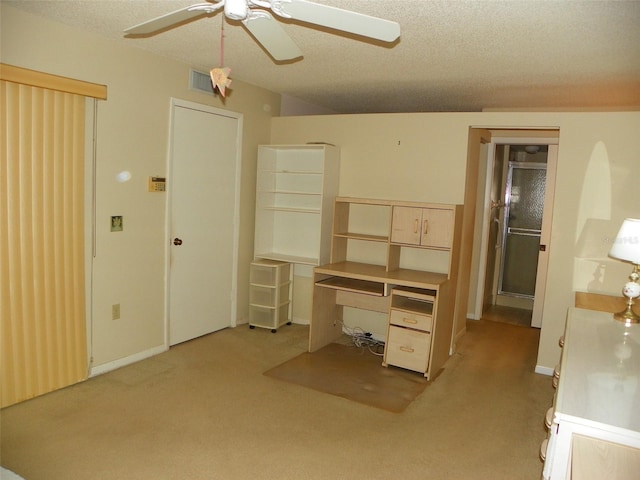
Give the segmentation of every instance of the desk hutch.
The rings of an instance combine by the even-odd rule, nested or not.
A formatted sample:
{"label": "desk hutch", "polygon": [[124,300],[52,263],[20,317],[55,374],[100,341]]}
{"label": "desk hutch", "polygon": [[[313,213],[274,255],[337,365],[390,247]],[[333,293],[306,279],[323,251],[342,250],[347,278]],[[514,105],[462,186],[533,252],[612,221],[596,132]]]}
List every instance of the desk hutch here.
{"label": "desk hutch", "polygon": [[[349,307],[380,312],[388,315],[386,342],[383,365],[392,365],[420,372],[428,379],[433,379],[450,355],[454,325],[453,318],[461,236],[462,205],[436,204],[362,198],[337,197],[334,206],[330,263],[316,267],[314,271],[314,292],[309,344],[309,351],[313,352],[338,339],[342,333],[343,307]],[[439,265],[439,271],[431,271],[435,264]]]}

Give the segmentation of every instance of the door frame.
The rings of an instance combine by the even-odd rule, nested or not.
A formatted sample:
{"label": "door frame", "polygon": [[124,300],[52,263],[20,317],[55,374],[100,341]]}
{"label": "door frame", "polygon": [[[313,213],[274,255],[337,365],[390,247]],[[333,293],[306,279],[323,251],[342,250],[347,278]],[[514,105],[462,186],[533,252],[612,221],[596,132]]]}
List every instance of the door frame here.
{"label": "door frame", "polygon": [[[502,144],[517,145],[526,145],[533,144],[548,145],[547,169],[545,199],[543,218],[543,231],[541,235],[541,243],[548,246],[538,267],[533,311],[532,326],[541,327],[542,317],[542,309],[544,302],[544,290],[546,283],[546,273],[551,235],[551,223],[553,211],[553,199],[557,162],[557,153],[559,138],[559,130],[550,128],[543,131],[524,128],[510,131],[506,135],[504,130],[497,131],[491,137],[491,141],[487,150],[485,179],[479,178],[479,187],[484,186],[484,203],[478,207],[483,208],[480,244],[478,252],[479,258],[479,266],[477,288],[472,318],[480,319],[482,315],[486,270],[487,250],[489,246],[490,196],[493,170],[495,163],[496,145]],[[549,130],[553,130],[554,135],[549,135]],[[492,131],[490,127],[483,128]]]}
{"label": "door frame", "polygon": [[548,145],[545,193],[543,212],[542,227],[540,241],[541,246],[545,246],[545,249],[540,251],[537,271],[536,276],[536,282],[531,327],[542,328],[542,320],[548,267],[549,253],[549,246],[551,242],[551,236],[553,213],[553,207],[555,192],[558,152],[558,143]]}
{"label": "door frame", "polygon": [[[238,267],[239,249],[241,169],[242,158],[243,114],[172,97],[170,101],[170,108],[167,150],[167,182],[171,181],[173,171],[172,142],[172,134],[176,107],[191,109],[207,113],[236,119],[238,123],[236,142],[236,151],[234,188],[233,239],[231,293],[231,312],[230,327],[237,326]],[[170,320],[169,316],[170,308],[171,246],[172,234],[171,230],[172,220],[172,189],[168,187],[166,191],[165,214],[165,270],[164,313],[164,343],[166,348],[170,348]]]}

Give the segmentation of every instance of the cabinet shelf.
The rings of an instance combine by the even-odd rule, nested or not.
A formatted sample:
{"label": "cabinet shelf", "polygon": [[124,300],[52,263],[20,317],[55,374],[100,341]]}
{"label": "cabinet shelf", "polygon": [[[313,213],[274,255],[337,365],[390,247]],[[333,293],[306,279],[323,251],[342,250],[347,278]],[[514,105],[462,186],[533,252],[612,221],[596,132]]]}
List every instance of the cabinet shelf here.
{"label": "cabinet shelf", "polygon": [[416,245],[406,244],[394,242],[390,242],[390,245],[395,247],[410,248],[418,250],[422,249],[423,250],[431,250],[436,251],[449,252],[451,248],[447,247],[432,246]]}
{"label": "cabinet shelf", "polygon": [[415,294],[411,296],[405,296],[402,294],[398,295],[398,290],[393,290],[394,294],[392,300],[392,308],[395,310],[400,310],[406,312],[424,315],[432,315],[434,303],[436,298],[435,293],[432,295]]}
{"label": "cabinet shelf", "polygon": [[300,170],[278,170],[260,169],[257,171],[261,172],[274,174],[293,175],[319,175],[319,176],[323,175],[323,172],[319,170],[318,171],[312,170],[314,171]]}
{"label": "cabinet shelf", "polygon": [[389,237],[380,235],[363,234],[350,232],[341,232],[337,233],[334,233],[334,237],[350,239],[365,241],[378,242],[386,243],[389,241]]}
{"label": "cabinet shelf", "polygon": [[291,255],[286,253],[280,252],[271,251],[269,252],[256,252],[255,256],[258,258],[287,262],[287,263],[307,265],[318,266],[318,259],[315,257],[310,257]]}
{"label": "cabinet shelf", "polygon": [[433,302],[437,294],[435,290],[420,288],[403,287],[401,288],[396,288],[393,292],[395,296],[401,296],[428,302]]}
{"label": "cabinet shelf", "polygon": [[284,207],[276,206],[269,205],[260,207],[264,210],[272,211],[287,212],[294,213],[315,214],[320,214],[322,210],[318,209],[308,208]]}
{"label": "cabinet shelf", "polygon": [[317,196],[321,196],[323,192],[315,191],[305,191],[285,190],[263,189],[257,191],[259,193],[273,194],[290,195],[300,195]]}

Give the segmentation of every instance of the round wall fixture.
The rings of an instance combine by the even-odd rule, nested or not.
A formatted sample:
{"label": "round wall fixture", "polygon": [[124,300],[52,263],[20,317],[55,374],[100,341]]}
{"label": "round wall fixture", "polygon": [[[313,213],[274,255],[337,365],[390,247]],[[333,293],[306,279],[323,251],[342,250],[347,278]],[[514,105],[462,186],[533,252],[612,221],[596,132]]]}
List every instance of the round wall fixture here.
{"label": "round wall fixture", "polygon": [[116,180],[120,183],[124,183],[130,180],[132,176],[130,172],[126,170],[123,170],[116,175]]}

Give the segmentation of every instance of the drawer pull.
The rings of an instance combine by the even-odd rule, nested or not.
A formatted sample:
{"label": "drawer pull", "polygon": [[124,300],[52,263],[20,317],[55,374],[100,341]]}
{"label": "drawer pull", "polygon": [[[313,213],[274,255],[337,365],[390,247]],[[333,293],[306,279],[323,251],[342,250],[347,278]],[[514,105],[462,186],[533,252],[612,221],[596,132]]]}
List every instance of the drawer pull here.
{"label": "drawer pull", "polygon": [[423,235],[427,235],[428,233],[428,220],[424,220],[423,225]]}
{"label": "drawer pull", "polygon": [[414,353],[414,349],[410,347],[403,346],[399,346],[400,350],[409,353]]}
{"label": "drawer pull", "polygon": [[553,421],[554,407],[550,407],[547,412],[545,416],[545,425],[548,430],[550,429]]}
{"label": "drawer pull", "polygon": [[539,455],[541,460],[545,462],[546,456],[548,443],[548,439],[544,439],[542,443],[541,444]]}
{"label": "drawer pull", "polygon": [[418,233],[418,229],[419,221],[418,219],[415,219],[414,223],[414,227],[413,232],[414,234]]}
{"label": "drawer pull", "polygon": [[419,322],[415,319],[411,318],[403,317],[403,322],[406,323],[410,324],[414,324],[414,325],[418,323]]}

